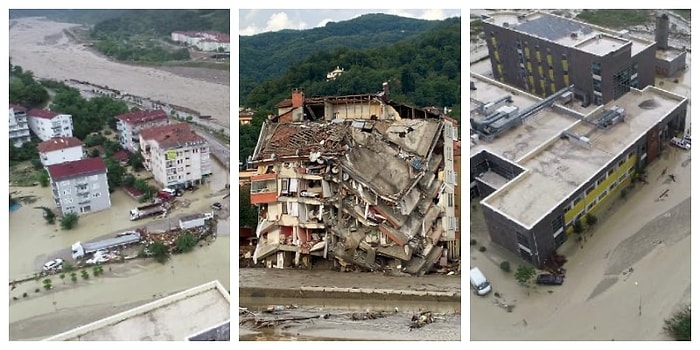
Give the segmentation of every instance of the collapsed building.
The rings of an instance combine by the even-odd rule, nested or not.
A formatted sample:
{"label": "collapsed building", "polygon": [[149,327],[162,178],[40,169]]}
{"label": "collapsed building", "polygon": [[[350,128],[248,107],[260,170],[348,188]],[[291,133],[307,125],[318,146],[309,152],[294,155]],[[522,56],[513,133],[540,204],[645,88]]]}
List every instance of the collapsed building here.
{"label": "collapsed building", "polygon": [[377,94],[323,97],[306,99],[302,90],[294,90],[291,98],[278,104],[278,116],[270,116],[262,128],[251,162],[258,171],[251,178],[251,203],[258,207],[259,219],[256,232],[258,243],[253,258],[255,263],[262,261],[268,267],[310,266],[317,259],[332,260],[342,266],[351,265],[366,270],[390,269],[418,275],[428,272],[438,262],[444,264],[459,257],[458,225],[455,212],[456,175],[454,169],[454,145],[458,138],[458,123],[434,108],[423,109],[395,103],[388,98],[388,87],[385,82],[383,91]]}

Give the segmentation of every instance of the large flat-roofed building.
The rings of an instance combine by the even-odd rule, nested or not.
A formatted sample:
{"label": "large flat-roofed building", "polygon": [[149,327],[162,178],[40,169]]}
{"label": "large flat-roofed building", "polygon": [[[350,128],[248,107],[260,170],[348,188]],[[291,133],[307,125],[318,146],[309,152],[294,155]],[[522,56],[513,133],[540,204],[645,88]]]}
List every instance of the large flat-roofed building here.
{"label": "large flat-roofed building", "polygon": [[50,341],[130,341],[205,340],[230,340],[230,295],[218,281],[213,281],[160,299],[103,319],[68,331],[46,339]]}
{"label": "large flat-roofed building", "polygon": [[[470,79],[474,83],[471,98],[472,125],[482,129],[486,126],[497,124],[492,113],[482,113],[494,101],[503,101],[498,109],[520,122],[491,139],[484,138],[481,132],[472,131],[470,154],[470,179],[472,196],[480,197],[484,216],[492,241],[521,256],[524,260],[540,266],[564,243],[572,232],[575,222],[595,213],[629,183],[634,175],[660,156],[662,144],[685,130],[688,100],[684,97],[650,86],[640,90],[633,88],[617,100],[581,113],[562,103],[567,100],[547,101],[480,75],[472,74]],[[534,113],[524,113],[542,105],[546,107]]]}
{"label": "large flat-roofed building", "polygon": [[537,12],[526,14],[511,12],[496,12],[483,21],[484,33],[488,46],[494,79],[541,97],[548,96],[570,85],[575,85],[574,95],[585,104],[602,105],[623,95],[632,88],[642,89],[648,85],[653,85],[656,61],[656,42],[630,36],[628,31],[616,31],[547,13]]}

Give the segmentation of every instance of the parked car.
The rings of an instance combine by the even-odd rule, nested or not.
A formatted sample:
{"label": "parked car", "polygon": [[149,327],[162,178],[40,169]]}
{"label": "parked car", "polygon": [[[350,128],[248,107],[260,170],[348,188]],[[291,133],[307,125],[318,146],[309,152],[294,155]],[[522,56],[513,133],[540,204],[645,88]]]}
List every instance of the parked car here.
{"label": "parked car", "polygon": [[670,140],[670,143],[674,146],[681,148],[685,150],[690,150],[691,146],[689,142],[687,142],[683,139],[681,138],[675,137]]}
{"label": "parked car", "polygon": [[547,274],[541,274],[537,276],[537,278],[536,283],[542,285],[562,285],[564,281],[564,277],[559,275]]}
{"label": "parked car", "polygon": [[64,260],[59,258],[57,258],[50,261],[49,261],[43,265],[43,270],[46,271],[52,271],[56,270],[59,271],[62,269]]}
{"label": "parked car", "polygon": [[478,267],[475,267],[470,270],[470,282],[472,287],[477,295],[483,296],[491,292],[491,287],[490,283],[483,274]]}
{"label": "parked car", "polygon": [[222,208],[222,204],[220,202],[217,202],[213,203],[211,207],[213,208],[211,209],[217,210],[221,210]]}

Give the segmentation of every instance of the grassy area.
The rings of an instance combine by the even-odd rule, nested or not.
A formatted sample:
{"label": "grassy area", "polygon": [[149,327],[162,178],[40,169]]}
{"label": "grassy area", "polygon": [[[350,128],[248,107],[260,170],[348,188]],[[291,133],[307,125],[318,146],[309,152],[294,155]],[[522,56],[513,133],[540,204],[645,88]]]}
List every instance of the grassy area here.
{"label": "grassy area", "polygon": [[25,187],[29,187],[33,186],[38,185],[38,171],[34,169],[31,163],[27,161],[27,162],[16,163],[10,167],[9,175],[10,185],[14,186]]}
{"label": "grassy area", "polygon": [[691,10],[689,9],[672,9],[674,10],[669,10],[681,16],[685,19],[689,21],[691,21]]}
{"label": "grassy area", "polygon": [[220,130],[215,130],[217,131],[212,131],[212,134],[218,139],[226,144],[229,144],[230,146],[230,137]]}
{"label": "grassy area", "polygon": [[588,23],[614,28],[620,28],[638,25],[646,23],[649,20],[650,10],[618,9],[603,9],[599,10],[584,10],[575,18]]}

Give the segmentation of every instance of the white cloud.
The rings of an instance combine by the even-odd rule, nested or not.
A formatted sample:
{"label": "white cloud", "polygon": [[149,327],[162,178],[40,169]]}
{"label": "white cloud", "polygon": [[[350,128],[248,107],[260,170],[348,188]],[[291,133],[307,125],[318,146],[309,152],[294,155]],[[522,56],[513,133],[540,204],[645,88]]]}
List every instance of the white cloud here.
{"label": "white cloud", "polygon": [[321,20],[317,26],[318,27],[324,27],[328,22],[332,22],[333,20],[330,18],[323,18],[325,19]]}
{"label": "white cloud", "polygon": [[242,29],[240,29],[239,34],[245,36],[258,34],[260,31],[260,29],[256,26],[254,24]]}
{"label": "white cloud", "polygon": [[307,27],[306,23],[302,21],[296,23],[290,19],[286,12],[279,12],[271,15],[267,22],[266,27],[262,30],[263,32],[270,31],[277,31],[285,29],[303,29]]}
{"label": "white cloud", "polygon": [[447,17],[447,16],[443,10],[435,9],[433,10],[425,10],[421,16],[420,17],[421,19],[430,20],[441,20]]}

